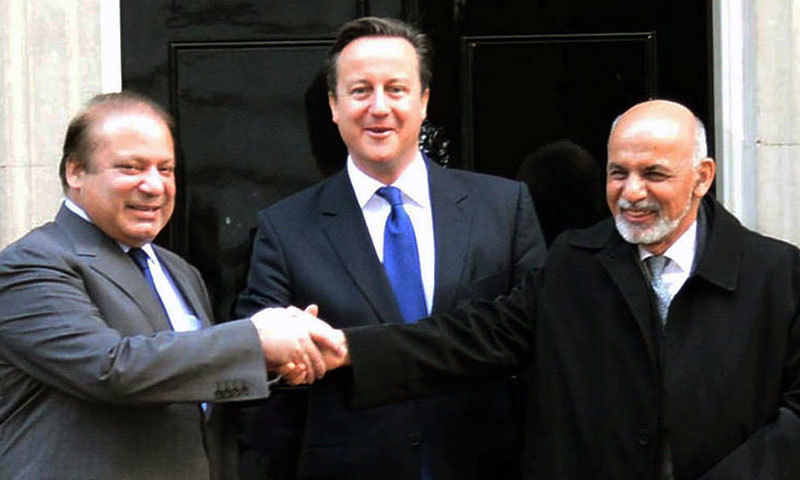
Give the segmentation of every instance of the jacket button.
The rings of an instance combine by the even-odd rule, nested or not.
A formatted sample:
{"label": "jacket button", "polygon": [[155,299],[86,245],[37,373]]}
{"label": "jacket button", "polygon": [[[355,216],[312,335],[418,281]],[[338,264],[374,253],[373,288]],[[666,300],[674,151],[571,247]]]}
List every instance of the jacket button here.
{"label": "jacket button", "polygon": [[649,445],[651,440],[650,436],[647,430],[643,429],[639,431],[638,442],[640,446],[645,447]]}
{"label": "jacket button", "polygon": [[420,438],[418,434],[413,433],[408,435],[408,441],[410,446],[416,447],[420,445]]}

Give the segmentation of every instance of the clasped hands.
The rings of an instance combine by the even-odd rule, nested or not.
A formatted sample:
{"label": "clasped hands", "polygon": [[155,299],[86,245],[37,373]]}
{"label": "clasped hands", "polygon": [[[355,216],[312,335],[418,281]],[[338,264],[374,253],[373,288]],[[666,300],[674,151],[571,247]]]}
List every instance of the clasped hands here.
{"label": "clasped hands", "polygon": [[323,377],[327,371],[349,363],[346,340],[342,331],[333,328],[325,322],[317,318],[318,310],[317,305],[310,305],[304,311],[292,306],[284,308],[267,308],[260,311],[250,318],[257,330],[266,361],[268,370],[279,373],[287,383],[294,385],[309,384]]}

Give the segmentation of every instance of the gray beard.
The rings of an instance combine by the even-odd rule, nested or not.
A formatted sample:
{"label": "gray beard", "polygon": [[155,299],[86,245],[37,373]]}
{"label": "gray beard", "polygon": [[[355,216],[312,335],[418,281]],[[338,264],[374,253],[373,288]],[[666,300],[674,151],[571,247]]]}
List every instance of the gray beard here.
{"label": "gray beard", "polygon": [[[679,216],[672,220],[667,219],[659,203],[647,199],[633,204],[621,198],[618,203],[618,208],[619,212],[615,217],[615,222],[617,230],[626,242],[639,245],[647,245],[656,243],[661,241],[675,230],[688,213],[691,207],[691,195],[683,211]],[[622,208],[631,208],[650,209],[656,212],[658,216],[656,221],[651,225],[644,227],[633,225],[625,219],[622,213]]]}

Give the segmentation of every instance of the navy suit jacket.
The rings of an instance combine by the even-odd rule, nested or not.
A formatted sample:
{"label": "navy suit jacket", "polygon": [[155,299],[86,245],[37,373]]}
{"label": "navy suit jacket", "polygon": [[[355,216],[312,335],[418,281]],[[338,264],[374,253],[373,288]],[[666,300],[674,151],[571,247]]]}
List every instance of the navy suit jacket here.
{"label": "navy suit jacket", "polygon": [[[522,422],[516,387],[505,377],[484,383],[480,387],[421,402],[409,402],[363,411],[351,411],[345,403],[344,376],[335,371],[311,387],[304,419],[305,433],[299,464],[299,477],[419,479],[422,459],[427,457],[436,479],[512,478],[519,469]],[[326,181],[275,204],[260,213],[246,292],[240,296],[236,314],[243,315],[268,305],[320,305],[320,316],[336,327],[402,323],[401,315],[374,248],[345,169]],[[435,243],[435,285],[432,312],[448,312],[461,302],[475,298],[491,299],[507,293],[526,272],[544,264],[545,246],[527,188],[522,183],[459,170],[448,170],[428,162]],[[253,432],[242,441],[246,450],[272,443],[258,436],[269,435],[265,425],[244,425]],[[277,409],[280,400],[267,402],[265,408]]]}

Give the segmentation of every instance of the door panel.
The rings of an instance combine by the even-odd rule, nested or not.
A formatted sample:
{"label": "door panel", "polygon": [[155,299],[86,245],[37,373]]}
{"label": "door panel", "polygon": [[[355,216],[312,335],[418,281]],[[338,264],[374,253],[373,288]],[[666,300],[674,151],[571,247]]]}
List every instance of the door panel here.
{"label": "door panel", "polygon": [[640,99],[654,96],[656,92],[655,33],[625,34],[550,35],[499,37],[465,37],[464,41],[462,155],[465,165],[479,171],[514,178],[518,164],[512,160],[519,160],[539,146],[561,139],[568,138],[593,152],[602,152],[605,147],[609,126],[623,105],[631,105]]}
{"label": "door panel", "polygon": [[[324,90],[313,91],[315,77],[319,74],[328,48],[327,42],[298,41],[219,44],[183,43],[172,46],[173,57],[174,108],[184,163],[182,188],[185,200],[173,219],[185,227],[174,232],[173,245],[180,245],[203,271],[209,288],[215,292],[218,316],[230,311],[231,304],[242,287],[250,248],[250,232],[258,210],[294,192],[312,185],[323,178],[311,150],[309,140],[299,133],[306,132],[306,97],[315,93],[324,95]],[[341,148],[339,161],[343,164],[345,153]]]}

